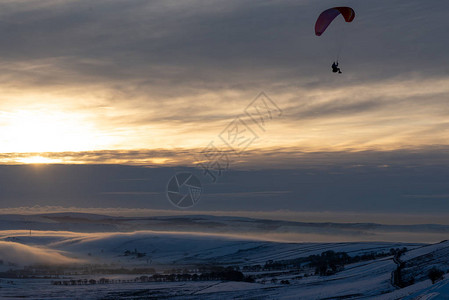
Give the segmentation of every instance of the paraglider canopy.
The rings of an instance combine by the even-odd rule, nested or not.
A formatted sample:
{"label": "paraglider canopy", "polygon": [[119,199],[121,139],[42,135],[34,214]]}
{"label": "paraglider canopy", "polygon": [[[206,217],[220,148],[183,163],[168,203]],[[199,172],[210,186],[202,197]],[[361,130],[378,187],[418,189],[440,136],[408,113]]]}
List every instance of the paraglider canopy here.
{"label": "paraglider canopy", "polygon": [[321,13],[318,18],[315,24],[315,33],[317,36],[321,36],[330,24],[337,16],[341,14],[344,18],[346,22],[352,22],[355,16],[355,13],[353,9],[349,7],[335,7],[326,10]]}

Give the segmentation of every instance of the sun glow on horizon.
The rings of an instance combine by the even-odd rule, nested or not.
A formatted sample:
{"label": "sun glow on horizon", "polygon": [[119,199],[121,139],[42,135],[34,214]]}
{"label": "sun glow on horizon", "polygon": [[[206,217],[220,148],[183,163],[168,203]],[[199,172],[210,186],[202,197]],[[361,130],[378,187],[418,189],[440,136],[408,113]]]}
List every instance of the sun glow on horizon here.
{"label": "sun glow on horizon", "polygon": [[57,159],[52,159],[40,156],[32,156],[30,157],[25,157],[18,160],[19,162],[27,164],[52,164],[61,163],[64,161]]}

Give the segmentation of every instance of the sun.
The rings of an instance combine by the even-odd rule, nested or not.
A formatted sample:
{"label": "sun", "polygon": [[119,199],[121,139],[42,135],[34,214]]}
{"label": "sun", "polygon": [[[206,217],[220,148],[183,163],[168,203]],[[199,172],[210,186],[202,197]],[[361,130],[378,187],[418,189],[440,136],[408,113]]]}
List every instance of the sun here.
{"label": "sun", "polygon": [[57,159],[52,159],[40,156],[30,156],[32,157],[27,157],[19,159],[18,158],[18,162],[24,163],[27,164],[50,164],[61,163],[64,161]]}
{"label": "sun", "polygon": [[[0,152],[6,153],[43,152],[80,151],[94,149],[98,141],[95,128],[92,123],[87,121],[82,115],[76,113],[61,111],[54,111],[40,110],[32,111],[21,110],[2,114],[2,119],[0,122]],[[42,162],[44,158],[36,156],[32,159]]]}

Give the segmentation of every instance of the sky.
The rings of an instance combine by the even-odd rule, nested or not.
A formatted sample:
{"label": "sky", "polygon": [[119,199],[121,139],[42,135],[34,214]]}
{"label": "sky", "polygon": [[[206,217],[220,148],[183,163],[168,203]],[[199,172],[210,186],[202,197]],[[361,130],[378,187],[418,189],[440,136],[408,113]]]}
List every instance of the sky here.
{"label": "sky", "polygon": [[[166,181],[179,170],[197,172],[204,186],[202,200],[194,209],[209,211],[274,211],[283,210],[321,212],[325,211],[367,213],[449,213],[449,189],[448,185],[449,147],[449,63],[447,33],[449,3],[443,0],[413,1],[219,1],[215,0],[153,1],[122,0],[72,1],[46,0],[39,1],[3,0],[0,4],[0,170],[0,207],[45,206],[80,207],[116,207],[158,209],[174,209],[165,198]],[[350,25],[338,18],[321,37],[316,37],[313,30],[315,20],[321,11],[337,5],[353,7],[357,16]],[[229,171],[214,183],[194,165],[205,161],[204,154],[212,148],[229,156]],[[239,145],[231,134],[237,123],[248,135]],[[338,57],[343,74],[332,74],[329,66]],[[254,112],[269,107],[262,119]]]}

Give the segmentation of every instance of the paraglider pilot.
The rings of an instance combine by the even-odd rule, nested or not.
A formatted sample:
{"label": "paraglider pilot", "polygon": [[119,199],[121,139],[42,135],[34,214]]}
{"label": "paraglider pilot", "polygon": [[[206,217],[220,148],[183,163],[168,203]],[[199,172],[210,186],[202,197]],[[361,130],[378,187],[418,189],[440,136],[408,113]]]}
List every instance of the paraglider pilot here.
{"label": "paraglider pilot", "polygon": [[340,75],[342,73],[339,67],[338,66],[338,62],[333,62],[332,67],[332,71],[333,73],[337,73],[337,71]]}

